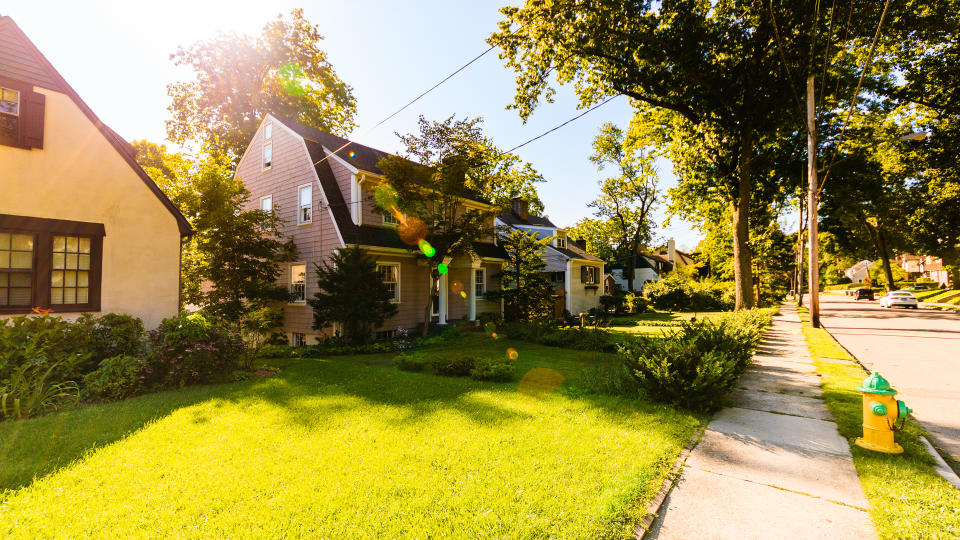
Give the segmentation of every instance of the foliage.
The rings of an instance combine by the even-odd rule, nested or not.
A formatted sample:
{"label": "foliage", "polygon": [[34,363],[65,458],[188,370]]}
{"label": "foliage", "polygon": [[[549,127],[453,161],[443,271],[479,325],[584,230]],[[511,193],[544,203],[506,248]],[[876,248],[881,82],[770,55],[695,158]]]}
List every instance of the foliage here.
{"label": "foliage", "polygon": [[77,402],[79,396],[79,386],[73,381],[56,382],[55,370],[60,366],[59,362],[44,362],[33,361],[14,366],[0,382],[0,418],[25,418],[49,410],[54,410],[64,402]]}
{"label": "foliage", "polygon": [[469,374],[471,379],[483,381],[504,382],[515,379],[516,368],[513,361],[508,358],[500,358],[480,357],[475,361],[474,365]]}
{"label": "foliage", "polygon": [[142,358],[123,354],[101,360],[98,368],[83,377],[82,394],[84,398],[95,400],[120,400],[143,393],[144,371],[147,362]]}
{"label": "foliage", "polygon": [[89,324],[92,341],[90,346],[95,360],[100,361],[117,356],[142,356],[144,352],[145,331],[142,321],[138,318],[124,314],[108,313],[96,318],[86,313],[79,318],[76,324],[81,325]]}
{"label": "foliage", "polygon": [[697,281],[685,278],[676,274],[670,274],[663,279],[649,283],[645,287],[642,295],[650,301],[653,308],[660,310],[693,311],[731,310],[734,306],[731,290],[728,284],[709,280]]}
{"label": "foliage", "polygon": [[627,366],[637,381],[652,398],[696,411],[708,411],[721,407],[723,399],[749,364],[752,352],[758,341],[763,328],[757,324],[756,314],[743,319],[716,323],[705,320],[683,321],[678,332],[666,337],[638,337],[622,348],[621,353]]}
{"label": "foliage", "polygon": [[600,394],[636,398],[640,395],[641,387],[623,361],[615,357],[610,358],[602,358],[582,369],[573,380],[572,386],[587,394]]}
{"label": "foliage", "polygon": [[[419,123],[419,134],[409,134],[401,137],[401,141],[406,147],[406,158],[391,156],[379,161],[378,166],[383,170],[385,183],[396,192],[395,208],[381,208],[382,211],[397,211],[402,213],[401,223],[398,229],[411,251],[430,260],[431,273],[430,294],[423,308],[424,318],[423,335],[427,334],[431,318],[431,310],[440,279],[439,264],[448,259],[466,258],[475,255],[474,243],[491,235],[489,224],[499,212],[497,208],[483,209],[464,205],[462,201],[476,198],[479,186],[488,186],[497,179],[491,167],[491,159],[479,126],[480,119],[466,120],[455,120],[451,117],[442,122],[430,122],[421,116]],[[425,256],[419,247],[419,240],[426,240],[432,248],[430,256]]]}
{"label": "foliage", "polygon": [[208,151],[235,161],[241,156],[260,122],[267,113],[289,117],[310,126],[335,133],[349,133],[353,128],[357,105],[351,87],[341,81],[320,45],[323,38],[317,26],[305,20],[302,9],[294,9],[287,18],[280,16],[266,24],[258,36],[223,33],[211,40],[197,43],[188,48],[180,47],[171,57],[176,65],[192,69],[195,80],[175,82],[167,86],[172,117],[167,123],[167,138],[179,145],[197,141]]}
{"label": "foliage", "polygon": [[586,245],[586,251],[602,259],[609,265],[617,264],[620,259],[617,246],[614,242],[615,234],[615,224],[608,220],[585,217],[567,229],[567,238],[579,239],[584,241]]}
{"label": "foliage", "polygon": [[0,319],[0,384],[10,388],[16,385],[5,383],[15,376],[22,383],[29,376],[41,377],[47,384],[65,383],[84,373],[85,366],[96,366],[96,360],[90,347],[92,339],[89,326],[85,324],[76,324],[55,316],[44,315],[40,316],[20,316]]}
{"label": "foliage", "polygon": [[437,375],[451,377],[464,377],[468,376],[476,380],[507,382],[513,379],[515,369],[513,360],[506,358],[494,357],[461,352],[421,350],[413,352],[407,352],[397,356],[393,361],[399,370],[419,372],[430,370]]}
{"label": "foliage", "polygon": [[519,321],[502,325],[499,332],[512,339],[518,339],[553,347],[601,352],[616,352],[617,344],[609,332],[599,328],[580,328],[576,327],[568,328],[561,328],[551,321]]}
{"label": "foliage", "polygon": [[195,384],[218,382],[238,368],[243,351],[242,339],[225,328],[209,320],[200,313],[179,315],[163,320],[157,329],[149,332],[151,351],[143,371],[145,385],[150,387],[175,388]]}
{"label": "foliage", "polygon": [[357,245],[336,250],[328,261],[315,265],[317,277],[318,291],[307,303],[313,308],[314,328],[319,330],[337,322],[342,329],[344,338],[351,344],[360,344],[369,340],[373,331],[398,311],[393,299],[393,295],[379,275],[376,262]]}
{"label": "foliage", "polygon": [[607,221],[606,229],[615,248],[617,261],[624,267],[624,276],[628,283],[627,290],[634,290],[635,268],[634,259],[643,246],[648,246],[653,239],[653,227],[652,212],[658,198],[657,173],[653,165],[654,155],[626,136],[622,130],[612,123],[604,123],[593,142],[594,154],[589,158],[601,170],[613,166],[619,174],[600,181],[600,195],[587,205],[595,209],[595,215]]}
{"label": "foliage", "polygon": [[543,257],[547,245],[552,241],[551,237],[539,239],[536,232],[529,232],[519,229],[505,229],[499,231],[499,245],[507,252],[507,260],[498,276],[502,285],[501,291],[496,295],[491,295],[491,299],[498,296],[504,299],[504,319],[510,321],[551,318],[554,310],[553,287],[542,271],[547,267]]}

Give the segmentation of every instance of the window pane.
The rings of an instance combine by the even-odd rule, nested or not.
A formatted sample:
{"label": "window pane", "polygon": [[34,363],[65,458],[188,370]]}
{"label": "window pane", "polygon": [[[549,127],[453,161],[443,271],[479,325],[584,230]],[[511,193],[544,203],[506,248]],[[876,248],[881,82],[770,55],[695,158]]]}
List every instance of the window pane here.
{"label": "window pane", "polygon": [[27,269],[32,268],[32,260],[33,256],[32,252],[15,252],[17,251],[11,253],[10,268]]}
{"label": "window pane", "polygon": [[66,238],[66,251],[69,252],[74,253],[78,252],[79,248],[78,243],[78,238],[71,236]]}
{"label": "window pane", "polygon": [[64,275],[63,277],[64,271],[51,271],[51,287],[63,287]]}
{"label": "window pane", "polygon": [[18,234],[11,234],[11,250],[28,251],[32,251],[34,238],[32,235]]}
{"label": "window pane", "polygon": [[0,287],[0,306],[4,306],[9,305],[9,296],[8,289]]}
{"label": "window pane", "polygon": [[263,165],[268,168],[272,163],[272,146],[273,145],[269,144],[263,147]]}
{"label": "window pane", "polygon": [[77,289],[77,302],[82,304],[88,302],[88,289],[82,287]]}
{"label": "window pane", "polygon": [[52,259],[52,267],[55,269],[64,269],[64,254],[60,253],[54,253]]}
{"label": "window pane", "polygon": [[9,277],[7,273],[0,273],[0,289],[4,288],[8,285],[9,281]]}
{"label": "window pane", "polygon": [[81,287],[87,287],[89,284],[89,273],[85,271],[79,271],[77,277],[77,285]]}
{"label": "window pane", "polygon": [[53,243],[53,252],[63,252],[65,249],[65,242],[66,240],[64,236],[54,236]]}
{"label": "window pane", "polygon": [[10,250],[11,234],[9,233],[0,233],[0,250]]}
{"label": "window pane", "polygon": [[72,304],[76,303],[76,289],[63,289],[63,304]]}
{"label": "window pane", "polygon": [[264,126],[264,138],[269,140],[272,136],[272,124],[268,124]]}
{"label": "window pane", "polygon": [[484,282],[485,272],[479,269],[475,271],[476,281],[477,284],[483,284]]}
{"label": "window pane", "polygon": [[31,273],[17,272],[15,273],[11,273],[9,278],[11,287],[31,287],[32,275]]}
{"label": "window pane", "polygon": [[83,254],[78,256],[78,268],[82,270],[90,270],[90,255],[85,255]]}
{"label": "window pane", "polygon": [[10,268],[10,251],[0,251],[0,268]]}
{"label": "window pane", "polygon": [[74,253],[67,253],[65,257],[65,268],[70,269],[76,269],[78,262],[78,255]]}
{"label": "window pane", "polygon": [[63,304],[63,288],[51,288],[51,304]]}
{"label": "window pane", "polygon": [[29,305],[31,302],[31,288],[10,288],[9,299],[9,305]]}
{"label": "window pane", "polygon": [[73,271],[64,272],[64,286],[69,287],[76,287],[76,278],[77,272]]}
{"label": "window pane", "polygon": [[291,279],[293,283],[304,283],[305,279],[306,265],[293,265],[291,268]]}
{"label": "window pane", "polygon": [[311,204],[312,200],[312,187],[302,187],[299,192],[299,200],[301,206],[306,206]]}
{"label": "window pane", "polygon": [[19,91],[4,88],[0,94],[0,112],[15,115],[19,115]]}
{"label": "window pane", "polygon": [[262,199],[261,200],[261,210],[268,212],[272,211],[272,197],[266,197]]}
{"label": "window pane", "polygon": [[86,237],[81,237],[79,240],[79,253],[89,254],[91,249],[90,238]]}

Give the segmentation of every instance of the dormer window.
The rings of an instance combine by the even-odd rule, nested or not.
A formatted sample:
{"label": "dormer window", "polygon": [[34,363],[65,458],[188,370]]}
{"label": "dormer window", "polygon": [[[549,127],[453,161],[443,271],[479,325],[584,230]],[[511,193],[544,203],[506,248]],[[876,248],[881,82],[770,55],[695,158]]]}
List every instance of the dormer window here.
{"label": "dormer window", "polygon": [[556,239],[556,247],[561,249],[565,249],[566,247],[566,240],[565,236],[561,236],[559,234]]}
{"label": "dormer window", "polygon": [[0,87],[0,136],[3,140],[18,141],[19,137],[20,113],[20,92],[12,89]]}

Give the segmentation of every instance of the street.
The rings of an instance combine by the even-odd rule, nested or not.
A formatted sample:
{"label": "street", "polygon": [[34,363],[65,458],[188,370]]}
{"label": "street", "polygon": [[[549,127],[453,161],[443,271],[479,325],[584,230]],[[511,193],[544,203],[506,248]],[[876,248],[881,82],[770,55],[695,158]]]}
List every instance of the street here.
{"label": "street", "polygon": [[960,459],[960,360],[960,313],[926,309],[880,308],[877,301],[857,301],[845,296],[821,294],[821,322],[840,343],[868,368],[880,372],[900,394],[896,397],[903,400],[914,410],[913,415],[931,434],[937,444],[947,451],[956,459]]}

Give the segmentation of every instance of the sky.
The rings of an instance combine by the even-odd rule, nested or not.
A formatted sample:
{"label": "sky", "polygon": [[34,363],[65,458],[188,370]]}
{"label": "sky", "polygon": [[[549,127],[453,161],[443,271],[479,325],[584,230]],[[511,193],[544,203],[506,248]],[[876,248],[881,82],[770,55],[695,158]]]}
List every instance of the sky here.
{"label": "sky", "polygon": [[[570,87],[559,87],[555,103],[543,103],[524,124],[516,111],[504,109],[514,100],[514,76],[494,50],[376,130],[368,129],[489,47],[485,41],[501,18],[498,10],[507,0],[421,1],[356,0],[332,2],[170,0],[165,2],[87,0],[83,1],[34,1],[7,4],[0,13],[11,16],[100,118],[125,138],[166,142],[164,121],[168,118],[166,84],[193,78],[189,69],[174,67],[169,54],[221,32],[257,34],[266,21],[301,6],[307,19],[318,25],[325,39],[322,45],[341,80],[352,86],[358,104],[357,127],[350,138],[360,143],[391,152],[402,150],[395,133],[416,132],[418,116],[440,121],[452,115],[484,118],[483,130],[500,148],[509,149],[578,115],[577,98]],[[598,194],[598,180],[614,172],[600,172],[589,160],[594,136],[605,121],[625,127],[632,116],[628,99],[621,97],[516,152],[547,179],[537,187],[551,221],[564,228],[593,213],[586,204]],[[661,239],[674,237],[680,250],[692,251],[702,235],[690,224],[674,217],[667,228],[662,226],[665,204],[660,204],[655,235]],[[660,186],[665,189],[676,184],[669,161],[659,161]]]}

